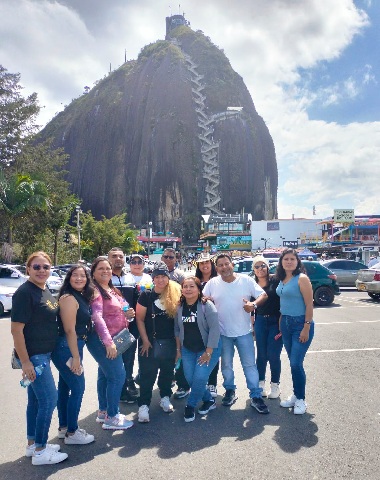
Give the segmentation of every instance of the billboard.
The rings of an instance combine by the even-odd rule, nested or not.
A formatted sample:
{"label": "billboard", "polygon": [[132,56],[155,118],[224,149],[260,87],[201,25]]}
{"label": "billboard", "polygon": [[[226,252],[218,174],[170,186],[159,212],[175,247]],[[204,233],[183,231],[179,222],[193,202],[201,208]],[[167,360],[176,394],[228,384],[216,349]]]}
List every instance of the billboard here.
{"label": "billboard", "polygon": [[355,221],[354,209],[334,209],[334,222],[337,223],[354,223]]}

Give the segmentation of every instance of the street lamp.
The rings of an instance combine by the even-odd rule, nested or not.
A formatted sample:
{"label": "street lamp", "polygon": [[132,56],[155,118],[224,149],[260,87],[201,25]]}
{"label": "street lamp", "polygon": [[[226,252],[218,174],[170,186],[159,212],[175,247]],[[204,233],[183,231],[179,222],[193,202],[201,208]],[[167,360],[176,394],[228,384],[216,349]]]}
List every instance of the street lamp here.
{"label": "street lamp", "polygon": [[264,248],[265,250],[267,246],[267,242],[270,240],[272,239],[270,238],[263,238],[262,236],[261,240],[264,241]]}
{"label": "street lamp", "polygon": [[150,251],[150,247],[152,235],[152,221],[148,222],[148,259],[149,261]]}
{"label": "street lamp", "polygon": [[78,239],[78,252],[79,260],[81,260],[81,242],[80,229],[81,231],[80,222],[80,214],[83,213],[79,205],[76,206],[77,220]]}

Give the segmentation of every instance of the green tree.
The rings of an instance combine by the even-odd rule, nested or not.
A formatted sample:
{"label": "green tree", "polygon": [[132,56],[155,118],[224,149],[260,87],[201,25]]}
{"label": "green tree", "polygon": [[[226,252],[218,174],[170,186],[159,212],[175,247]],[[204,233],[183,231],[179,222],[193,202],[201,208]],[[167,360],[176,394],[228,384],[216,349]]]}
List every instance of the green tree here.
{"label": "green tree", "polygon": [[44,210],[48,207],[48,191],[45,183],[37,180],[33,180],[29,175],[15,174],[6,179],[3,169],[0,167],[0,206],[7,230],[8,243],[12,246],[13,242],[13,231],[17,217],[24,213],[35,209]]}
{"label": "green tree", "polygon": [[24,98],[21,93],[23,87],[19,84],[20,78],[20,73],[10,73],[0,64],[0,164],[5,165],[10,165],[21,151],[25,141],[36,129],[35,121],[40,109],[38,102],[36,92]]}
{"label": "green tree", "polygon": [[88,261],[100,255],[105,255],[112,247],[119,246],[127,253],[139,250],[139,244],[136,238],[136,232],[130,228],[130,224],[126,223],[126,213],[109,218],[102,216],[101,220],[96,220],[90,211],[81,215],[81,246],[83,255]]}

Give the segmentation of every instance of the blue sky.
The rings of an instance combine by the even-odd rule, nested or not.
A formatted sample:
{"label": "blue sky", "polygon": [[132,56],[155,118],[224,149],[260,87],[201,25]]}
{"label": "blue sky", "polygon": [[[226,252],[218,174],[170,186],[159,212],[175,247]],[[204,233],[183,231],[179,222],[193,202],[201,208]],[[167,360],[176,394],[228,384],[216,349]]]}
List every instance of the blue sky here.
{"label": "blue sky", "polygon": [[[189,0],[180,4],[194,30],[201,30],[223,49],[235,71],[242,76],[250,92],[257,110],[266,122],[274,142],[279,172],[278,208],[279,218],[303,217],[312,219],[312,207],[316,207],[317,219],[332,215],[334,208],[354,208],[357,215],[380,214],[379,180],[380,176],[380,57],[378,53],[380,41],[380,0],[240,0],[236,3],[229,0]],[[110,62],[114,70],[123,63],[125,48],[129,59],[136,58],[142,47],[165,36],[165,18],[169,13],[168,2],[152,0],[0,0],[0,60],[10,72],[20,72],[26,93],[36,91],[43,107],[39,123],[44,124],[73,99],[82,94],[84,85],[93,86],[96,81],[108,74]],[[178,13],[177,3],[171,12]]]}
{"label": "blue sky", "polygon": [[368,2],[356,1],[355,5],[366,8],[369,18],[369,23],[360,34],[356,35],[351,44],[347,46],[339,57],[331,61],[321,61],[313,68],[300,72],[301,78],[299,84],[301,89],[305,88],[311,91],[325,90],[324,103],[316,102],[311,104],[307,110],[310,119],[320,119],[330,122],[337,122],[343,124],[354,122],[371,122],[380,120],[380,97],[379,90],[380,68],[380,56],[378,51],[380,44],[380,1],[372,2],[369,8]]}

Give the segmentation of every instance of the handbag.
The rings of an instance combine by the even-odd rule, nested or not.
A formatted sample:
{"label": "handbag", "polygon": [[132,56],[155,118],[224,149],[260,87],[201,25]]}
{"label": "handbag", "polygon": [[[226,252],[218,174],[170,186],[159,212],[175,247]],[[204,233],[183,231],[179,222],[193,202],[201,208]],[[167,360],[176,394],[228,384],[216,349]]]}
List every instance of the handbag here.
{"label": "handbag", "polygon": [[174,360],[176,355],[176,343],[175,338],[167,339],[157,339],[156,337],[155,322],[155,318],[156,314],[154,313],[154,307],[152,304],[152,311],[153,331],[153,345],[152,343],[153,351],[153,358],[160,360]]}
{"label": "handbag", "polygon": [[11,359],[11,363],[12,369],[21,369],[21,363],[17,357],[16,358],[16,353],[15,349],[12,350]]}
{"label": "handbag", "polygon": [[132,344],[136,341],[136,338],[131,334],[127,328],[125,328],[122,330],[117,334],[113,337],[113,341],[116,347],[117,351],[117,355],[123,354],[125,351],[129,349]]}

